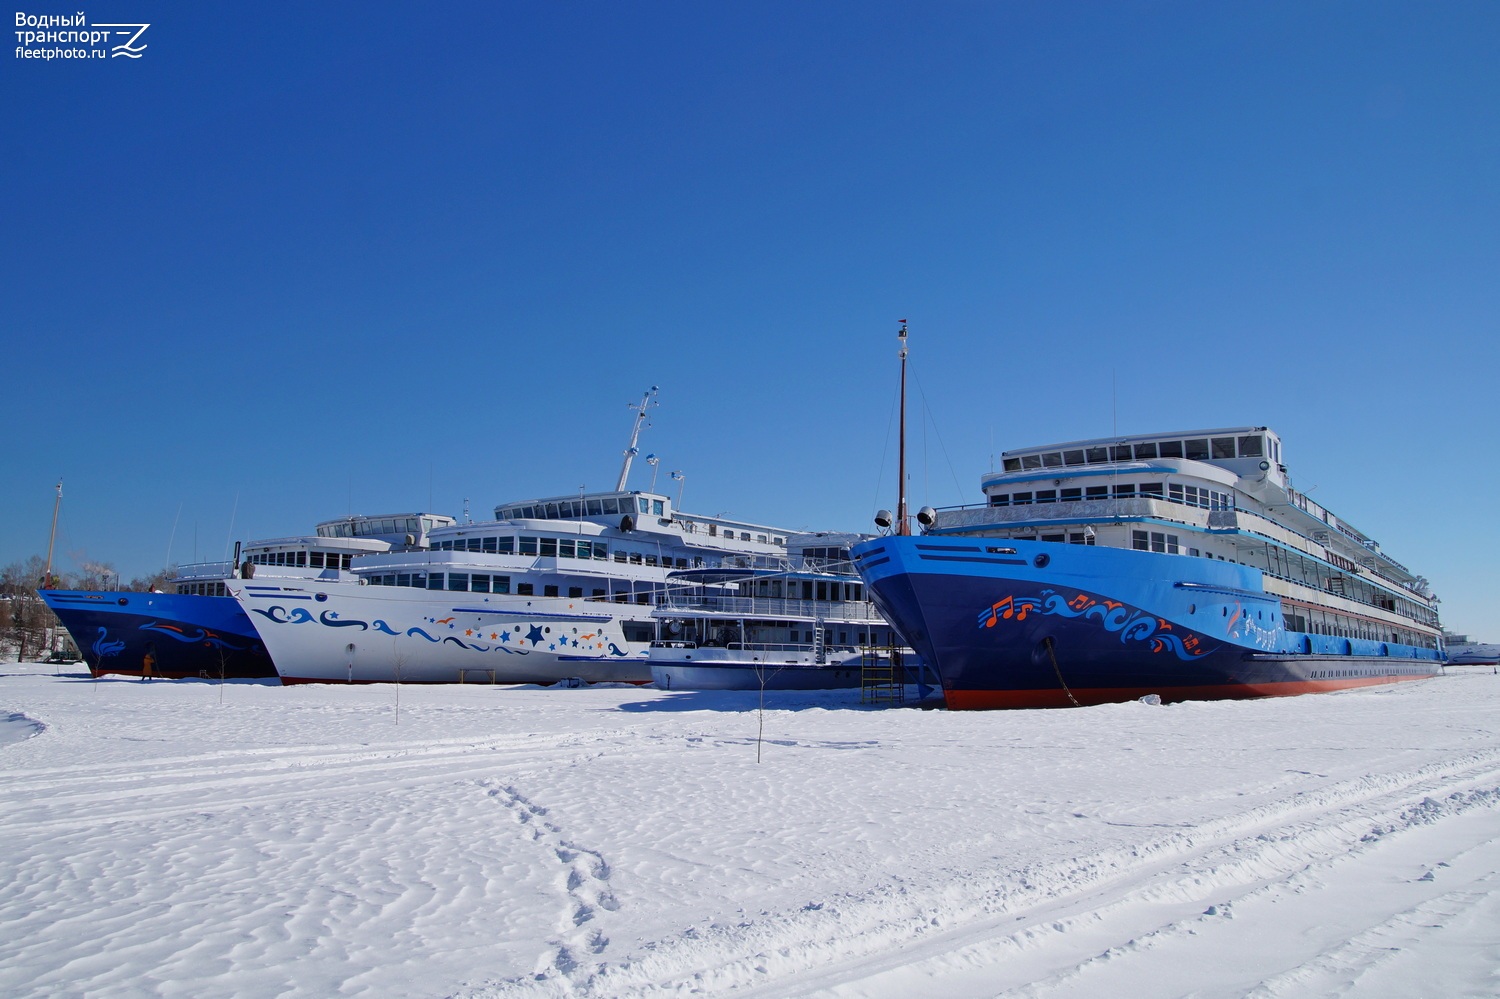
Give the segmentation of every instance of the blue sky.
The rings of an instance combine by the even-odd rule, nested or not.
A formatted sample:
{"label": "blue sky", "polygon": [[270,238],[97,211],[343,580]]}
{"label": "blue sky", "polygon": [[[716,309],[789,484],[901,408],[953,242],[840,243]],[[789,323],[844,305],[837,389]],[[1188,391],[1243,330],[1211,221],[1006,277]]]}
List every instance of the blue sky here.
{"label": "blue sky", "polygon": [[1001,449],[1109,434],[1263,423],[1281,432],[1294,482],[1434,582],[1448,627],[1495,640],[1497,599],[1496,334],[1500,319],[1500,7],[1492,3],[581,3],[188,5],[115,0],[86,7],[91,21],[150,21],[143,58],[47,62],[3,56],[0,256],[5,366],[1,565],[45,550],[55,481],[65,480],[58,562],[110,561],[128,577],[174,562],[221,557],[229,540],[302,533],[331,516],[422,509],[487,516],[503,500],[614,486],[635,400],[652,384],[662,393],[641,447],[685,475],[683,506],[794,528],[863,529],[894,494],[895,327],[911,320],[913,500],[940,506],[978,500],[978,479]]}

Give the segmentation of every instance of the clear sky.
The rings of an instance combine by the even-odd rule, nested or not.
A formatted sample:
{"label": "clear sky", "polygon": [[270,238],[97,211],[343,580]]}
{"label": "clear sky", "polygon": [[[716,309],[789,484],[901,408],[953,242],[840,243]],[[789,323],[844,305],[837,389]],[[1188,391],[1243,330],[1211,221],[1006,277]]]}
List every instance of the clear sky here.
{"label": "clear sky", "polygon": [[[1497,640],[1497,342],[1500,313],[1500,5],[1492,2],[778,3],[173,4],[114,0],[84,7],[91,22],[150,22],[141,59],[0,59],[3,336],[0,565],[45,551],[56,480],[65,481],[57,562],[110,561],[128,578],[177,562],[224,557],[229,540],[298,534],[342,514],[423,510],[488,517],[499,501],[614,486],[635,400],[652,384],[662,391],[641,451],[659,454],[658,488],[683,471],[683,507],[794,528],[860,530],[893,499],[896,320],[911,320],[913,501],[941,506],[979,500],[978,479],[1002,449],[1109,434],[1264,423],[1280,431],[1294,482],[1434,583],[1448,628]],[[80,8],[25,4],[24,13],[70,15]],[[648,487],[652,469],[638,462],[631,485]]]}

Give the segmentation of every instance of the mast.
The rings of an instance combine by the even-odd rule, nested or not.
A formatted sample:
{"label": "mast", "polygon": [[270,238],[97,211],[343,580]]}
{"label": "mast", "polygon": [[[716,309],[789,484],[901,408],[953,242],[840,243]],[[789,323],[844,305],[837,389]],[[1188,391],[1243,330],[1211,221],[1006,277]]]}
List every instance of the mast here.
{"label": "mast", "polygon": [[658,386],[652,386],[639,404],[627,404],[629,408],[637,411],[629,445],[624,454],[624,460],[621,473],[615,491],[624,491],[626,484],[633,459],[638,452],[637,443],[642,426],[646,422],[648,409],[659,404],[654,400],[658,390]]}
{"label": "mast", "polygon": [[57,522],[62,494],[62,483],[60,479],[56,487],[56,497],[54,506],[46,565],[43,582],[43,588],[48,589],[52,588],[52,576],[51,569]]}
{"label": "mast", "polygon": [[898,483],[898,494],[896,534],[907,537],[911,534],[908,515],[906,468],[905,469],[906,449],[906,366],[908,353],[907,340],[907,320],[900,319],[901,327],[898,334],[899,343],[900,377]]}

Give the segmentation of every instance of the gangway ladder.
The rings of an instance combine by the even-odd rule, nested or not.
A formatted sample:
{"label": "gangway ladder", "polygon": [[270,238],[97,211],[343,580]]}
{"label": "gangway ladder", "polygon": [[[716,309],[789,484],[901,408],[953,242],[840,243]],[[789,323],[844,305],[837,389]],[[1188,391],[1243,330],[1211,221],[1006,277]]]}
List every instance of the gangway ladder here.
{"label": "gangway ladder", "polygon": [[819,665],[826,664],[826,643],[823,619],[814,619],[814,635],[813,648],[814,662]]}
{"label": "gangway ladder", "polygon": [[862,651],[861,702],[871,704],[889,704],[900,705],[905,703],[905,673],[901,649],[893,645],[882,647],[867,644]]}

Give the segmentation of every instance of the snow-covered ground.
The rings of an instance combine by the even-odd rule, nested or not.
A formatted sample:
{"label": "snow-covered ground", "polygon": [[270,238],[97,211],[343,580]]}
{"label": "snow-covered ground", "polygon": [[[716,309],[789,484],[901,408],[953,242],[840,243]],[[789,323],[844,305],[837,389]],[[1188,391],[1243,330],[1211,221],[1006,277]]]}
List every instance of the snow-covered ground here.
{"label": "snow-covered ground", "polygon": [[1399,686],[1267,701],[994,713],[860,708],[856,693],[769,694],[760,746],[754,694],[690,694],[631,688],[353,687],[90,679],[46,666],[7,667],[0,681],[0,995],[21,996],[673,996],[1070,997],[1493,996],[1500,993],[1500,680],[1487,668]]}

